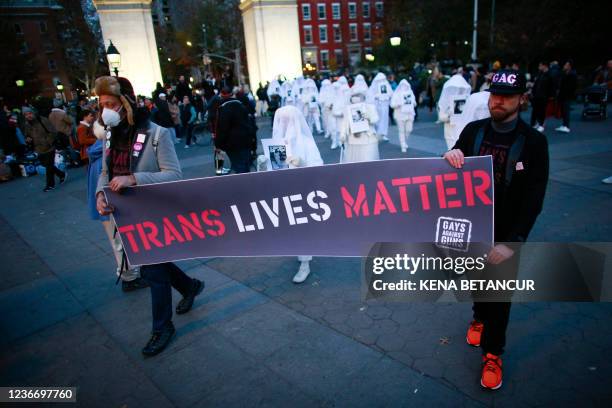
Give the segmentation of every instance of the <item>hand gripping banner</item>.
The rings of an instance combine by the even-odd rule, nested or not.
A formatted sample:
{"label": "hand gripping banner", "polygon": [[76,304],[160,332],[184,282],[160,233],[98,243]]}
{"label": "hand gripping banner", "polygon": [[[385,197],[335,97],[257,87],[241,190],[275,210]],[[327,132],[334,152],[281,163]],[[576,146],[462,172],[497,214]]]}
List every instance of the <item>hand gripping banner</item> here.
{"label": "hand gripping banner", "polygon": [[114,217],[131,266],[205,257],[314,255],[319,256],[364,256],[372,245],[378,242],[437,242],[439,246],[466,252],[471,242],[491,243],[493,239],[493,204],[492,161],[490,156],[466,158],[463,169],[454,169],[444,159],[436,158],[383,160],[371,162],[342,164],[195,179],[131,187],[118,194],[105,188],[106,200],[115,207]]}

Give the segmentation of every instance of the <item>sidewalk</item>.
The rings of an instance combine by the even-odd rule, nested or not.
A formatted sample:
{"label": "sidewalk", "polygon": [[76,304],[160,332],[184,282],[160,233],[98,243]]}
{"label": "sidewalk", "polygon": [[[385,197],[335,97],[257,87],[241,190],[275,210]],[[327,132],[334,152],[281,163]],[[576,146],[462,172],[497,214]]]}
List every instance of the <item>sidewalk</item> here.
{"label": "sidewalk", "polygon": [[[298,265],[296,258],[205,259],[179,263],[191,276],[206,280],[206,288],[189,314],[175,317],[177,335],[167,350],[157,357],[145,359],[139,354],[150,332],[150,298],[148,290],[125,294],[114,283],[114,263],[101,225],[86,218],[85,169],[71,170],[68,183],[44,195],[40,176],[0,185],[0,250],[3,255],[0,282],[0,385],[77,386],[78,407],[126,407],[363,406],[611,406],[612,394],[612,304],[545,303],[513,305],[504,364],[504,387],[495,393],[482,390],[479,384],[480,352],[465,345],[465,331],[471,316],[470,304],[387,304],[360,300],[360,262],[356,259],[315,258],[311,264],[312,274],[303,286],[290,283]],[[612,130],[607,122],[576,122],[571,135],[548,133],[551,153],[551,179],[544,209],[530,238],[534,241],[612,241],[611,186],[600,184],[600,179],[612,174]],[[433,156],[445,150],[441,128],[423,108],[409,144],[408,157]],[[212,149],[201,147],[185,150],[178,149],[186,178],[213,175]],[[389,143],[380,146],[382,158],[401,157],[395,127]],[[330,151],[328,141],[316,137],[325,162],[337,161],[340,151]],[[268,119],[261,124],[260,137],[269,137]]]}

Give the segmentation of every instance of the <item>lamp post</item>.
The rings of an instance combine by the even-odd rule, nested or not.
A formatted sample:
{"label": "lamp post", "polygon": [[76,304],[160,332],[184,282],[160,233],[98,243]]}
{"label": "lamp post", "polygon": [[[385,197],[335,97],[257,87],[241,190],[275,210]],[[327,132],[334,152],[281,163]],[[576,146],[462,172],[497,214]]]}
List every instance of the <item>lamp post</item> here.
{"label": "lamp post", "polygon": [[116,76],[118,76],[119,68],[121,65],[121,56],[119,52],[112,42],[111,40],[106,52],[107,54],[107,58],[109,66]]}
{"label": "lamp post", "polygon": [[59,80],[56,85],[56,87],[57,91],[61,94],[62,102],[66,103],[66,100],[64,92],[64,86]]}

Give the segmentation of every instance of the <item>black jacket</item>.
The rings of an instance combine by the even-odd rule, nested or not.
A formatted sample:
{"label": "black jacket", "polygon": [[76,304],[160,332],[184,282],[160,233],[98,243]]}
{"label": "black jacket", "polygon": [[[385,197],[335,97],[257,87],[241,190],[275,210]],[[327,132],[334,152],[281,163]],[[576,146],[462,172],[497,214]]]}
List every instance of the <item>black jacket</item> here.
{"label": "black jacket", "polygon": [[215,146],[220,149],[229,152],[243,150],[250,150],[252,145],[252,139],[255,132],[246,109],[241,102],[234,98],[230,98],[222,101],[218,109],[216,128]]}
{"label": "black jacket", "polygon": [[[495,211],[495,223],[501,223],[504,227],[500,229],[496,228],[495,242],[525,242],[542,208],[549,175],[549,163],[548,146],[546,138],[543,134],[533,129],[521,119],[519,118],[516,132],[525,136],[523,149],[517,159],[510,164],[513,171],[509,186],[505,186],[503,203],[494,203],[496,207],[500,204],[501,212]],[[491,119],[489,118],[470,123],[465,127],[453,149],[460,149],[466,157],[474,156],[474,146],[478,132],[482,127],[487,133],[491,128]],[[517,170],[515,165],[519,162],[523,165],[524,170]],[[495,188],[499,188],[496,183]]]}
{"label": "black jacket", "polygon": [[571,71],[568,73],[564,72],[561,78],[560,82],[558,98],[561,100],[573,100],[575,97],[577,82],[577,77],[575,71]]}
{"label": "black jacket", "polygon": [[167,101],[159,100],[156,105],[157,109],[153,118],[154,123],[166,128],[170,128],[174,127],[174,123],[172,119]]}
{"label": "black jacket", "polygon": [[542,99],[546,99],[554,96],[554,87],[553,80],[551,76],[549,71],[545,72],[540,72],[535,81],[533,87],[532,94],[534,98]]}

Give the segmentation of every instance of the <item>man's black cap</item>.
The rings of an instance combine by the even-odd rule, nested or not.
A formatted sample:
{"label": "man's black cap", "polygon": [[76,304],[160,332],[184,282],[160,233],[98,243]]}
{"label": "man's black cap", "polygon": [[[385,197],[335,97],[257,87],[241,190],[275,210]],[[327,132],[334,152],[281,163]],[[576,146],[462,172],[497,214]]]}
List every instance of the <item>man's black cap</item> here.
{"label": "man's black cap", "polygon": [[491,87],[487,90],[493,94],[505,95],[522,94],[526,92],[526,82],[525,75],[516,70],[500,70],[493,74],[491,81]]}

